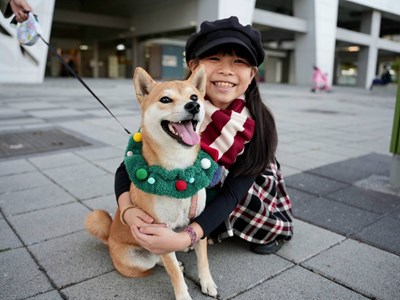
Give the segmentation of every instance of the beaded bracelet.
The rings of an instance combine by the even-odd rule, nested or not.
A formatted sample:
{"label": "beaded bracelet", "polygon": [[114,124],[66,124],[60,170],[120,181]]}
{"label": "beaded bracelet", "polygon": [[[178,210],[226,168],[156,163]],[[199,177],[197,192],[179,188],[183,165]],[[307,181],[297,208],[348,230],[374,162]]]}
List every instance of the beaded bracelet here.
{"label": "beaded bracelet", "polygon": [[124,215],[127,210],[137,207],[135,206],[131,205],[127,207],[123,210],[122,211],[120,214],[120,217],[121,223],[127,226],[129,226],[126,222],[124,218]]}
{"label": "beaded bracelet", "polygon": [[189,226],[188,226],[183,229],[183,231],[184,231],[189,235],[191,242],[190,246],[189,247],[191,248],[195,246],[197,241],[197,235],[193,228]]}

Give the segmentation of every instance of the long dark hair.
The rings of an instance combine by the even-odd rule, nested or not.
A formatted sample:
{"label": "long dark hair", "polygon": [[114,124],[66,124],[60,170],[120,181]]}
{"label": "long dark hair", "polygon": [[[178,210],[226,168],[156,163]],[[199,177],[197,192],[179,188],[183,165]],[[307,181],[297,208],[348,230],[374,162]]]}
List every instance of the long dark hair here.
{"label": "long dark hair", "polygon": [[263,102],[255,79],[253,79],[245,94],[246,100],[246,106],[255,121],[255,126],[254,135],[250,142],[246,144],[244,153],[240,155],[234,165],[234,168],[231,170],[235,176],[242,175],[257,175],[263,172],[273,160],[274,158],[278,142],[278,137],[274,118],[272,113],[269,109]]}
{"label": "long dark hair", "polygon": [[[245,93],[246,105],[251,115],[255,121],[255,128],[253,137],[250,142],[246,144],[243,154],[239,156],[230,171],[234,176],[245,175],[257,175],[262,173],[274,159],[275,154],[278,142],[278,138],[275,121],[272,113],[269,109],[263,102],[255,79],[254,77]],[[230,55],[235,55],[239,57],[246,58],[249,62],[248,52],[238,47],[231,47],[231,45],[224,45],[224,47],[215,48],[194,59],[197,65],[198,64],[198,60],[215,54]]]}

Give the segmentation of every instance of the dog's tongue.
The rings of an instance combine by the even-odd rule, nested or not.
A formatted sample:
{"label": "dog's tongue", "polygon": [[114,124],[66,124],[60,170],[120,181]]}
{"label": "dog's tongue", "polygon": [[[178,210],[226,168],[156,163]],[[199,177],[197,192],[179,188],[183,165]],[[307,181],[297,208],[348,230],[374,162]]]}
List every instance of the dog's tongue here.
{"label": "dog's tongue", "polygon": [[190,145],[192,146],[197,144],[200,143],[200,138],[198,134],[193,130],[193,127],[191,122],[182,122],[180,123],[173,123],[171,124],[182,139],[182,140],[185,144]]}

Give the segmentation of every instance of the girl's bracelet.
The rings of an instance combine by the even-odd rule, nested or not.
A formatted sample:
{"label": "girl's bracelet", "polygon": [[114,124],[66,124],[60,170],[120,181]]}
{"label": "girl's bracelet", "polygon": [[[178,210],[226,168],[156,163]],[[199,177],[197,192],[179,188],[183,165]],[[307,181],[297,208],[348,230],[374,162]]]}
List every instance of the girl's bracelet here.
{"label": "girl's bracelet", "polygon": [[190,246],[188,247],[192,248],[196,245],[197,239],[197,235],[195,231],[192,227],[188,226],[183,229],[183,231],[184,231],[189,235],[191,242]]}
{"label": "girl's bracelet", "polygon": [[127,226],[129,226],[126,222],[124,218],[124,214],[125,214],[127,210],[137,207],[135,206],[131,205],[125,208],[125,209],[121,211],[120,216],[121,223]]}

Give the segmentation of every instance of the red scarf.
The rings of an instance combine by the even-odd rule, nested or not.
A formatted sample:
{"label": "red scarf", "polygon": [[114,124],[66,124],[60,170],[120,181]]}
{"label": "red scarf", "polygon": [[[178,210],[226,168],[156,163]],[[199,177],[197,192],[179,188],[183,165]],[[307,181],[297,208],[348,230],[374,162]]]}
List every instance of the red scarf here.
{"label": "red scarf", "polygon": [[249,142],[254,135],[255,122],[251,117],[250,113],[245,105],[245,101],[241,99],[235,99],[227,109],[219,109],[212,104],[211,102],[206,100],[205,109],[205,119],[202,125],[201,140],[201,148],[205,151],[218,163],[228,169],[236,160],[237,156],[243,153],[245,144]]}

